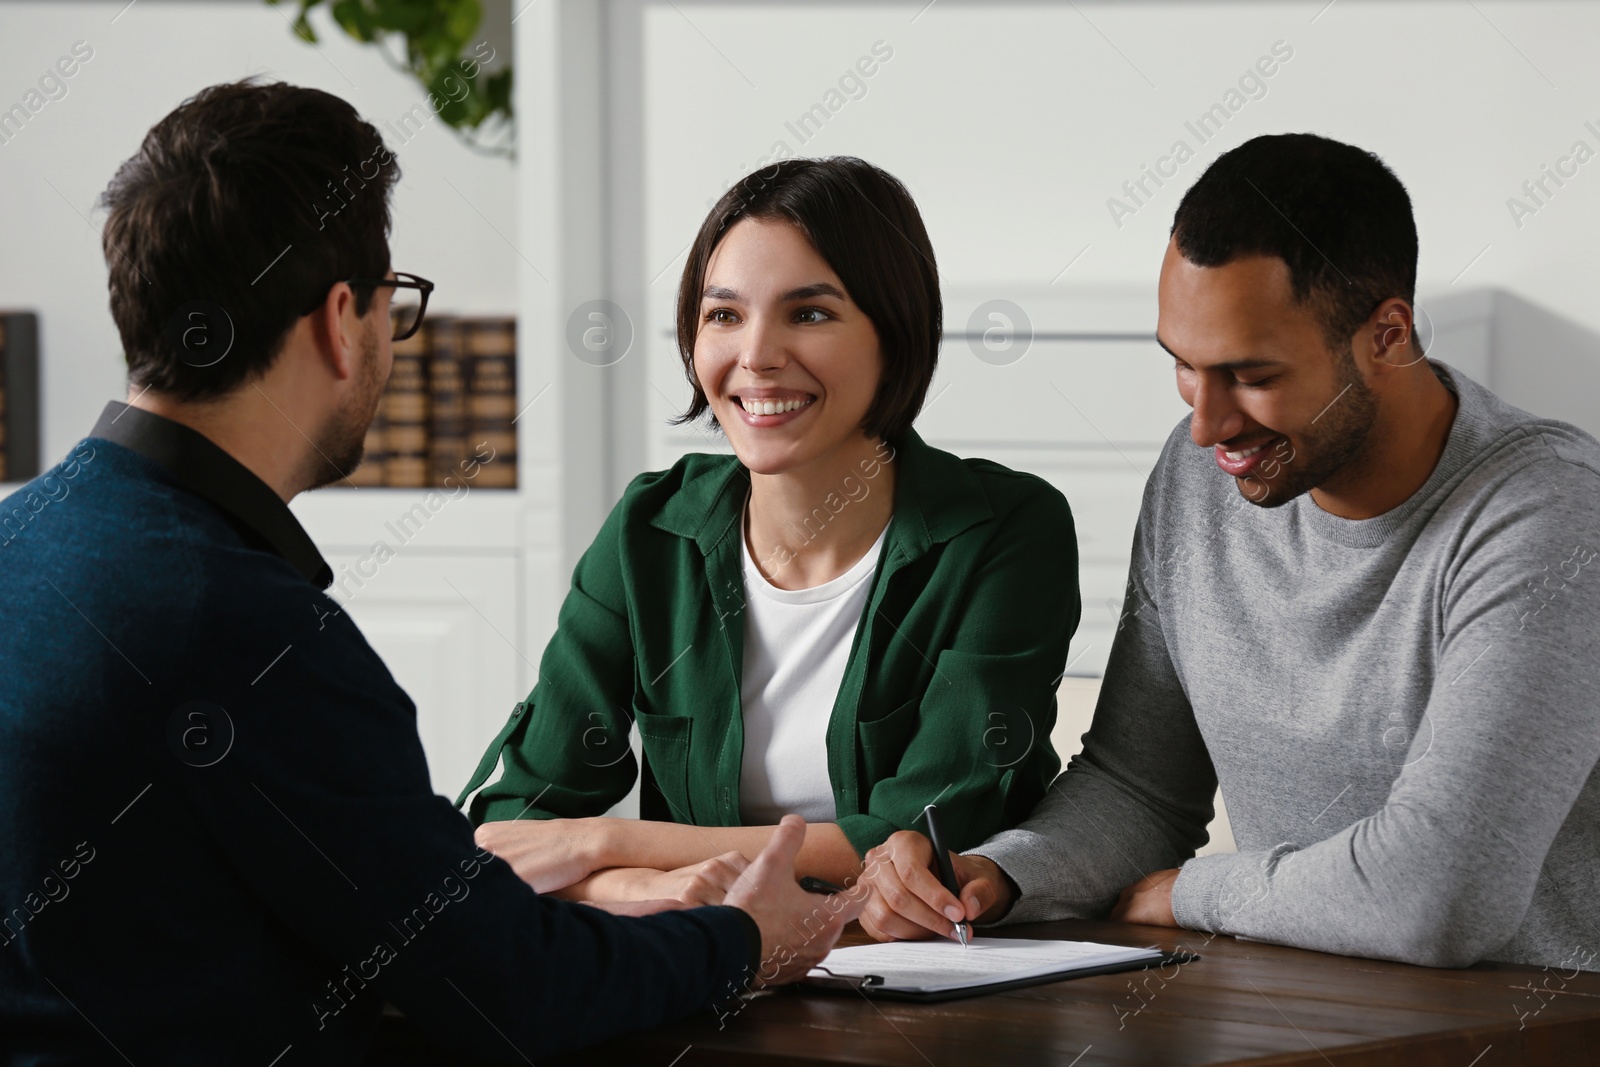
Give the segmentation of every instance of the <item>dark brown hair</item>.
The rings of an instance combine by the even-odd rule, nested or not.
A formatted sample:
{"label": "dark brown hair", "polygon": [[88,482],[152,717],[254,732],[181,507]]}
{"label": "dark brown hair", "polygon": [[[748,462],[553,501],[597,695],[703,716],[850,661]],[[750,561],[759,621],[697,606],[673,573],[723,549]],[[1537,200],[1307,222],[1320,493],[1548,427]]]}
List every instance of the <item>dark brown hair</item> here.
{"label": "dark brown hair", "polygon": [[933,251],[917,206],[903,184],[883,170],[855,157],[785,159],[745,177],[721,197],[705,219],[690,249],[678,291],[677,338],[679,351],[694,398],[675,423],[692,422],[710,409],[694,370],[693,356],[707,269],[715,248],[733,225],[744,218],[788,221],[798,228],[841,280],[849,296],[874,325],[880,344],[882,371],[877,393],[863,420],[863,429],[871,436],[894,440],[909,429],[924,401],[937,364],[942,327],[942,306]]}
{"label": "dark brown hair", "polygon": [[[270,368],[295,320],[314,309],[338,280],[384,278],[389,268],[389,194],[400,172],[375,129],[346,102],[325,92],[279,83],[260,85],[247,80],[203,89],[152,127],[136,154],[123,163],[100,199],[110,213],[103,232],[112,314],[120,332],[131,381],[186,401],[222,396]],[[356,313],[366,315],[375,290],[357,288]]]}

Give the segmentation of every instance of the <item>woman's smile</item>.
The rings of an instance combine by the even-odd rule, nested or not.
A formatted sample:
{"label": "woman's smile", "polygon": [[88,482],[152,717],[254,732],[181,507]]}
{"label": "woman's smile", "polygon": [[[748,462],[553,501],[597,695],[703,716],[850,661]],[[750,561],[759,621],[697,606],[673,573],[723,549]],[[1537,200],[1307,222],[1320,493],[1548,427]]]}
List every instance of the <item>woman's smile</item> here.
{"label": "woman's smile", "polygon": [[745,424],[757,428],[766,428],[780,426],[794,421],[810,410],[817,400],[816,394],[787,390],[761,389],[752,388],[732,394],[731,399],[739,408]]}

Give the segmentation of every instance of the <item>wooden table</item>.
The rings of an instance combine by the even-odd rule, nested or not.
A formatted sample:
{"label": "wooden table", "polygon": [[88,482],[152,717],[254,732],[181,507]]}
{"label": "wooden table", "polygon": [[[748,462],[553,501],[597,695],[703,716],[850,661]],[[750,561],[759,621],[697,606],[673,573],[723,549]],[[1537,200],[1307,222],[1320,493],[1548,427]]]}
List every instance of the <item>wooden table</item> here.
{"label": "wooden table", "polygon": [[[1253,1064],[1401,1065],[1405,1067],[1600,1064],[1600,973],[1487,964],[1464,970],[1439,970],[1337,956],[1175,930],[1100,922],[1068,921],[1003,929],[1002,936],[1064,938],[1197,951],[1203,958],[1180,968],[1104,975],[938,1004],[868,1001],[864,996],[783,990],[753,999],[720,1030],[712,1012],[678,1024],[616,1040],[549,1064],[697,1067],[704,1065],[878,1064],[943,1067],[960,1065]],[[853,926],[841,944],[868,940]]]}

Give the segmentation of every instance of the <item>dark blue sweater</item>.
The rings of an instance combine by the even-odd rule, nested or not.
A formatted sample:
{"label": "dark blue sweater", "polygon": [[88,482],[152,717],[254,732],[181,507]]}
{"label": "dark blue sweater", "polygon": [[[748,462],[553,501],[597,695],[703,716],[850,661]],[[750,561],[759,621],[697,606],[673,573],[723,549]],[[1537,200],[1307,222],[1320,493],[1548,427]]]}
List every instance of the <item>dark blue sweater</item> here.
{"label": "dark blue sweater", "polygon": [[359,1063],[385,1000],[395,1004],[437,1043],[465,1054],[520,1062],[689,1014],[736,990],[754,962],[749,917],[734,908],[702,908],[631,920],[537,895],[504,863],[476,849],[467,819],[431,789],[412,704],[351,620],[324,591],[328,568],[262,482],[196,432],[147,413],[111,404],[99,427],[60,464],[0,503],[0,1040],[19,1062]]}

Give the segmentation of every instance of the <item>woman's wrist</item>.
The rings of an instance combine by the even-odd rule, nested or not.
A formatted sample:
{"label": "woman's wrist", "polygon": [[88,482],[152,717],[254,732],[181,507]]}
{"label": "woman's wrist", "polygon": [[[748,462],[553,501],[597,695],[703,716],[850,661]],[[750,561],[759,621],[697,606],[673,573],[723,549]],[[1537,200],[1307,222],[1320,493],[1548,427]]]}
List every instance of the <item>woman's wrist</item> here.
{"label": "woman's wrist", "polygon": [[582,851],[586,864],[592,872],[608,868],[624,867],[629,865],[625,854],[624,831],[623,824],[629,821],[601,816],[583,819]]}
{"label": "woman's wrist", "polygon": [[642,899],[650,894],[644,892],[647,881],[658,873],[652,870],[639,868],[607,868],[591,876],[591,898],[606,901],[626,901]]}
{"label": "woman's wrist", "polygon": [[644,876],[655,873],[632,868],[604,868],[596,871],[572,885],[551,894],[560,898],[574,901],[607,902],[638,900]]}

